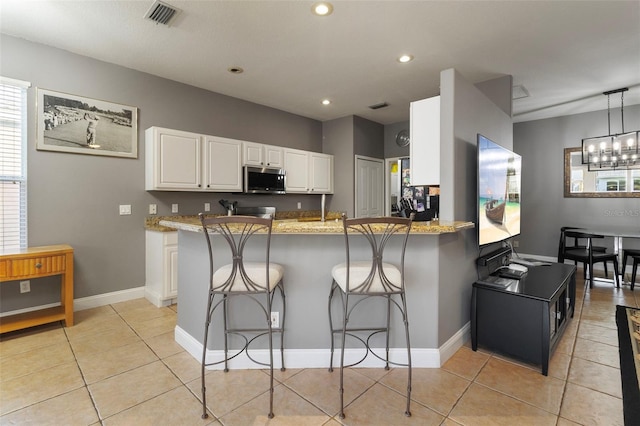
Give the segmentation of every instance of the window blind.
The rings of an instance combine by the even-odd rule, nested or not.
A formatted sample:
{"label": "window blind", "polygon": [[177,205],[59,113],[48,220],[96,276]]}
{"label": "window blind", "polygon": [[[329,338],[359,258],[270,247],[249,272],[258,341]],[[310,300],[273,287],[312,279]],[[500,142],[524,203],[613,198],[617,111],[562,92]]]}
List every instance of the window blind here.
{"label": "window blind", "polygon": [[27,116],[26,93],[30,83],[0,77],[0,249],[10,249],[23,248],[27,246],[27,204],[26,141],[26,126]]}

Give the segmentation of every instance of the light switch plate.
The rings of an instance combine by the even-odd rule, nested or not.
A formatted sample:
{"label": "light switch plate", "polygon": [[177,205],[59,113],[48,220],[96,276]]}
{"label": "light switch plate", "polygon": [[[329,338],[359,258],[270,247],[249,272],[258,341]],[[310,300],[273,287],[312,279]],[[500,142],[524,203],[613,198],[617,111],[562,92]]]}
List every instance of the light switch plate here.
{"label": "light switch plate", "polygon": [[204,210],[205,212],[209,212],[211,207],[210,208],[210,203],[206,202],[208,203],[204,203]]}
{"label": "light switch plate", "polygon": [[150,215],[154,215],[157,214],[157,205],[155,204],[149,204],[149,213]]}
{"label": "light switch plate", "polygon": [[178,204],[172,204],[171,209],[172,213],[178,213]]}

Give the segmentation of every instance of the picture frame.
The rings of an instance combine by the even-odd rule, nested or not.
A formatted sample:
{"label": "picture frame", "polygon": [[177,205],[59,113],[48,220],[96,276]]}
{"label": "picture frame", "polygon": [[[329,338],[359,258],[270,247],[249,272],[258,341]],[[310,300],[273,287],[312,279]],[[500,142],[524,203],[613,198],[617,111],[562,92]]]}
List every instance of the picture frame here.
{"label": "picture frame", "polygon": [[121,157],[134,159],[138,157],[138,134],[137,111],[136,107],[39,88],[37,88],[37,150],[93,155]]}

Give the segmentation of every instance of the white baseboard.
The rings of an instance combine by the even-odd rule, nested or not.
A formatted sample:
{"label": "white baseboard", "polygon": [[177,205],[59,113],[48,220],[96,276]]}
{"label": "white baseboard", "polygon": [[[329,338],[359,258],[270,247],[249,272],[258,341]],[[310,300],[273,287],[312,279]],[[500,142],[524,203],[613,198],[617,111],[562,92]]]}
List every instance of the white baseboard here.
{"label": "white baseboard", "polygon": [[150,290],[146,285],[144,291],[144,296],[146,299],[157,307],[164,307],[169,306],[177,302],[177,298],[166,299],[161,297],[160,294]]}
{"label": "white baseboard", "polygon": [[74,311],[79,311],[120,302],[136,299],[144,297],[144,292],[145,286],[103,294],[81,298],[74,300]]}
{"label": "white baseboard", "polygon": [[[412,366],[416,368],[438,368],[447,360],[470,338],[470,326],[468,322],[439,349],[423,348],[412,348],[411,352],[412,358]],[[284,357],[286,368],[329,368],[330,350],[326,349],[285,349]],[[180,345],[200,363],[202,355],[202,344],[192,336],[176,325],[174,334],[176,342]],[[243,353],[228,362],[229,369],[260,369],[266,368],[252,361]],[[379,368],[384,367],[384,362],[374,356],[369,355],[357,368]],[[363,357],[363,348],[345,350],[345,364],[356,362]],[[390,351],[390,359],[399,363],[406,363],[406,349],[393,347]],[[268,350],[252,350],[251,353],[254,358],[261,361],[268,360]],[[207,350],[207,361],[222,359],[223,351],[219,350]],[[339,351],[334,351],[334,367],[339,364]],[[274,368],[280,368],[280,356],[274,356]],[[208,367],[212,369],[221,370],[224,366],[222,363]],[[384,349],[373,349],[378,354],[384,354]]]}

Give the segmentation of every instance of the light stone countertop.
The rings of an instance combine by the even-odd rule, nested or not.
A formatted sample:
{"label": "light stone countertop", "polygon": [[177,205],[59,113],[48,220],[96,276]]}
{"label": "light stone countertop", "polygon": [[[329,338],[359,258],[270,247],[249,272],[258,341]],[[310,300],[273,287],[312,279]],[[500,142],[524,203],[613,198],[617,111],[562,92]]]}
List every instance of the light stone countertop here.
{"label": "light stone countertop", "polygon": [[[337,218],[332,218],[323,222],[319,221],[309,221],[306,218],[301,221],[297,219],[288,219],[274,220],[272,231],[273,234],[343,234],[343,229],[342,222]],[[448,233],[453,233],[468,229],[472,229],[475,226],[473,222],[453,221],[431,221],[427,222],[413,222],[411,234],[432,234],[436,235]],[[202,228],[198,216],[167,216],[159,218],[158,225],[164,229],[152,229],[160,231],[182,230],[194,232],[202,232]]]}

